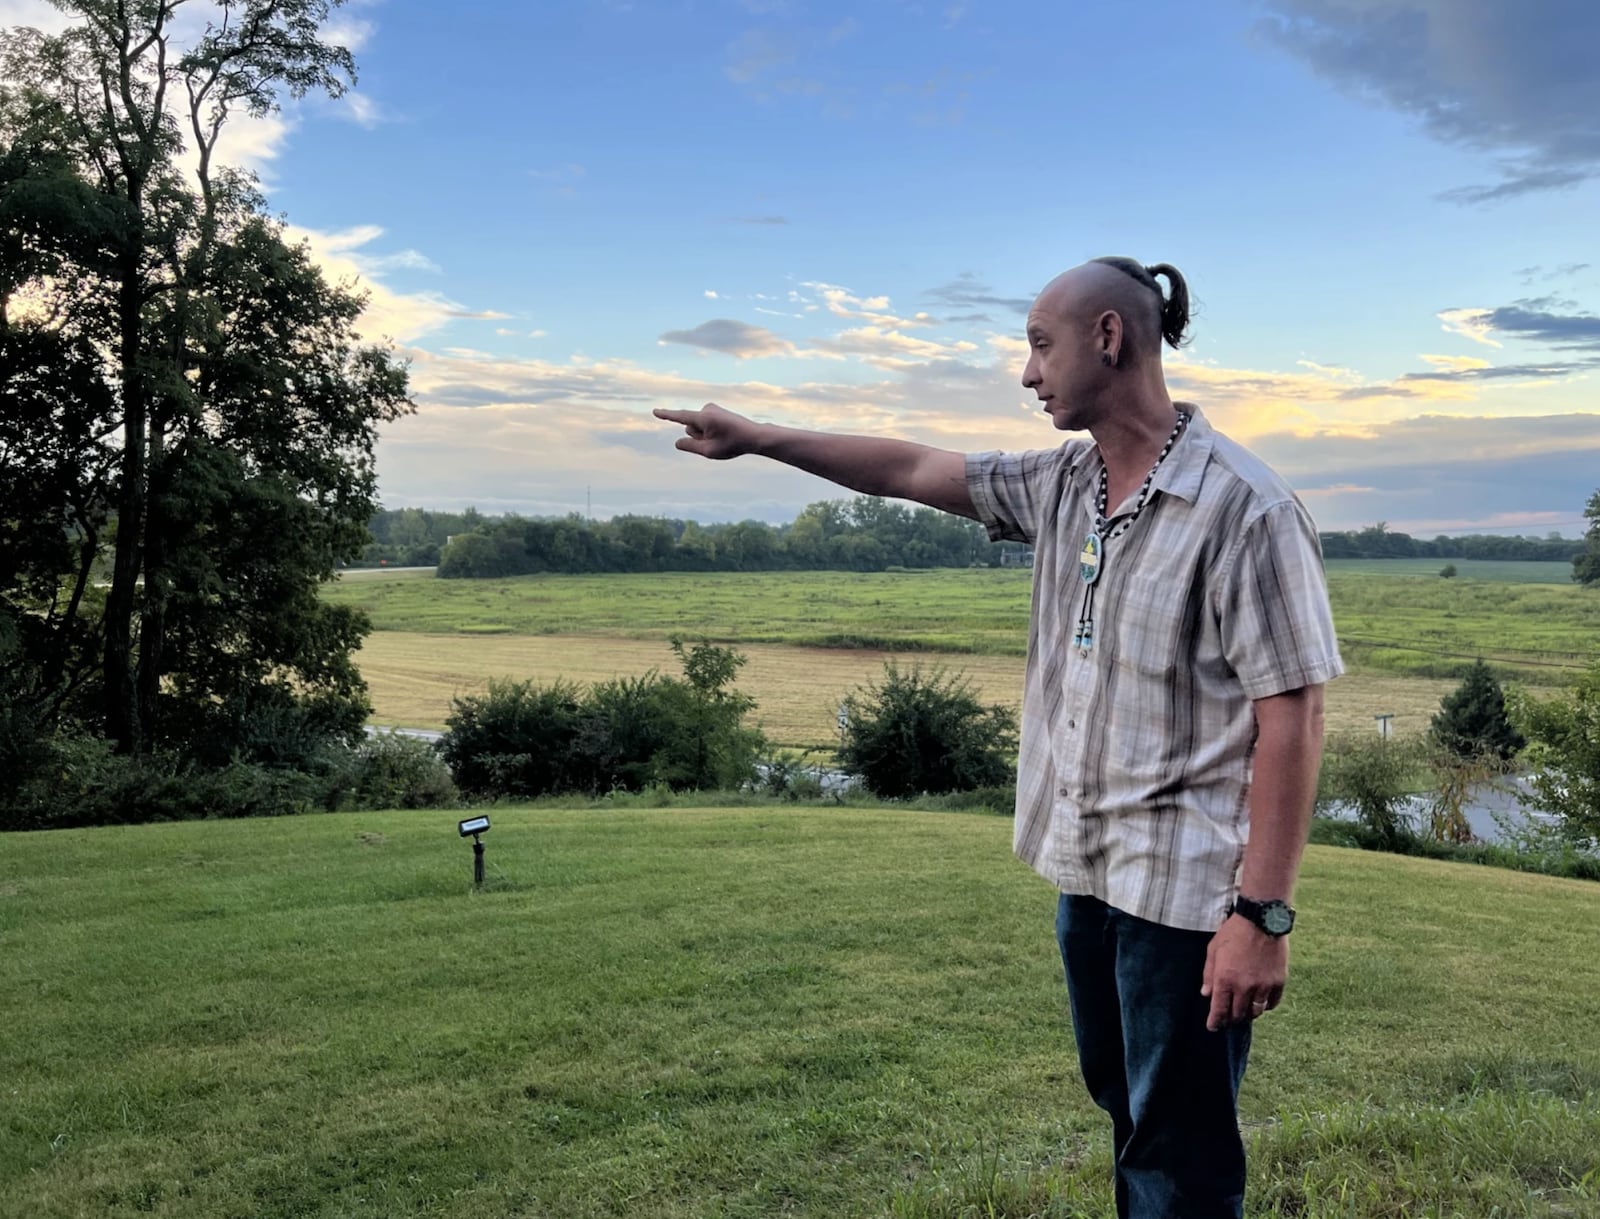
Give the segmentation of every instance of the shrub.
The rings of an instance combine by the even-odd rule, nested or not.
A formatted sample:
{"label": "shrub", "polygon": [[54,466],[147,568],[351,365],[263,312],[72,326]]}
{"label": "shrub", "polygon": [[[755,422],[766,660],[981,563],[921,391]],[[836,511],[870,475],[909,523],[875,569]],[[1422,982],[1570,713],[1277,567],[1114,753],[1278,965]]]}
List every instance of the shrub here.
{"label": "shrub", "polygon": [[760,779],[756,790],[762,794],[794,802],[819,799],[825,792],[819,776],[806,768],[800,755],[789,750],[770,755],[759,764]]}
{"label": "shrub", "polygon": [[1571,844],[1590,850],[1600,848],[1600,661],[1583,675],[1570,695],[1540,700],[1519,698],[1516,715],[1531,741],[1527,759],[1533,765],[1531,805],[1557,817],[1562,836]]}
{"label": "shrub", "polygon": [[441,749],[461,789],[474,796],[528,798],[570,792],[641,791],[656,785],[671,790],[738,788],[754,781],[756,759],[764,743],[761,734],[743,723],[755,700],[732,690],[733,679],[745,657],[703,641],[689,649],[676,637],[670,643],[683,668],[683,678],[665,677],[656,672],[599,683],[587,690],[561,682],[546,688],[523,682],[491,682],[487,695],[456,698]]}
{"label": "shrub", "polygon": [[585,723],[580,688],[560,680],[545,688],[528,681],[490,680],[485,694],[458,697],[453,700],[447,730],[439,748],[461,790],[472,796],[533,798],[551,792],[571,790],[574,746]]}
{"label": "shrub", "polygon": [[641,676],[618,678],[592,686],[583,706],[582,726],[575,741],[571,783],[567,789],[594,793],[612,790],[641,791],[657,779],[657,760],[675,729],[664,706],[663,678],[653,670]]}
{"label": "shrub", "polygon": [[359,808],[387,809],[448,808],[459,804],[459,794],[447,766],[436,748],[428,741],[394,732],[375,734],[353,751],[344,779],[347,790],[342,803]]}
{"label": "shrub", "polygon": [[1318,783],[1317,804],[1323,810],[1336,803],[1349,804],[1373,844],[1392,849],[1413,835],[1405,808],[1425,763],[1421,747],[1413,740],[1387,738],[1373,734],[1333,736],[1325,749]]}
{"label": "shrub", "polygon": [[1509,761],[1527,742],[1513,726],[1508,714],[1503,690],[1490,668],[1480,659],[1473,664],[1457,689],[1442,699],[1440,712],[1431,719],[1430,732],[1434,740],[1455,756],[1469,760],[1482,757],[1501,762]]}
{"label": "shrub", "polygon": [[1441,578],[1448,579],[1452,579],[1457,577],[1458,573],[1456,566],[1452,563],[1447,563],[1438,573]]}
{"label": "shrub", "polygon": [[655,779],[676,790],[740,788],[755,780],[755,763],[765,743],[760,731],[744,726],[744,717],[755,708],[755,699],[732,688],[737,672],[747,661],[741,653],[703,641],[687,649],[681,638],[674,637],[669,642],[683,669],[684,679],[663,680],[658,691],[658,708],[670,730],[654,760]]}
{"label": "shrub", "polygon": [[100,737],[62,735],[48,740],[46,754],[37,769],[0,801],[0,828],[18,830],[143,823],[157,821],[287,815],[330,806],[330,776],[236,761],[217,767],[205,767],[166,751],[134,758],[114,753],[112,743]]}
{"label": "shrub", "polygon": [[967,679],[939,668],[925,674],[918,665],[905,672],[890,660],[880,682],[846,696],[847,722],[839,758],[844,769],[860,777],[870,791],[881,797],[898,798],[924,793],[937,794],[1006,785],[1013,779],[1017,729],[1016,713],[1003,705],[982,706]]}

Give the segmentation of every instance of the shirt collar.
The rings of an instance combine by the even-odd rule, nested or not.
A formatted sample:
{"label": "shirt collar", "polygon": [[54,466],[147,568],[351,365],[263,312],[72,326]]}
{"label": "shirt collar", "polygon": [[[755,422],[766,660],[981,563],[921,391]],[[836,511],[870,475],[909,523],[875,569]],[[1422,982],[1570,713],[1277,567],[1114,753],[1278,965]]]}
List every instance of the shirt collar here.
{"label": "shirt collar", "polygon": [[[1158,491],[1194,503],[1197,499],[1214,444],[1215,432],[1201,410],[1194,403],[1182,402],[1174,404],[1189,413],[1191,419],[1166,459],[1157,471],[1151,487],[1152,496]],[[1091,442],[1082,446],[1068,461],[1069,474],[1091,496],[1102,466],[1098,446]]]}
{"label": "shirt collar", "polygon": [[1168,457],[1158,470],[1152,485],[1152,493],[1160,491],[1192,503],[1197,500],[1214,445],[1215,433],[1202,411],[1192,403],[1178,403],[1190,416],[1190,420]]}

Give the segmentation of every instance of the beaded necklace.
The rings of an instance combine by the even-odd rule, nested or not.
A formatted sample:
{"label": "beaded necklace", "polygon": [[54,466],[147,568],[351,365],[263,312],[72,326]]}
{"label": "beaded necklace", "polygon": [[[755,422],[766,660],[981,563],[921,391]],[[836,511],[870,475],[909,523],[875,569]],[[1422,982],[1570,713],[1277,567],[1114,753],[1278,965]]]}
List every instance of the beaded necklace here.
{"label": "beaded necklace", "polygon": [[1073,644],[1085,652],[1092,648],[1094,640],[1094,591],[1107,561],[1106,545],[1127,532],[1138,518],[1149,501],[1153,480],[1160,467],[1171,451],[1190,419],[1189,414],[1179,409],[1174,427],[1144,480],[1133,509],[1113,527],[1107,518],[1109,483],[1107,467],[1102,463],[1095,503],[1094,527],[1086,535],[1080,557],[1080,576],[1086,588]]}

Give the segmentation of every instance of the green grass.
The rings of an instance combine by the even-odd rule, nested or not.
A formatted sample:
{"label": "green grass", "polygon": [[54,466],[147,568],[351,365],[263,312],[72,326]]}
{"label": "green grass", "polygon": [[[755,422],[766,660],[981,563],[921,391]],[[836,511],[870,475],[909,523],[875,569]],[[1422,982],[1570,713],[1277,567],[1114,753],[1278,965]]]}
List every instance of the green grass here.
{"label": "green grass", "polygon": [[1439,579],[1438,573],[1447,565],[1455,565],[1458,580],[1567,585],[1572,583],[1572,566],[1570,562],[1451,559],[1331,559],[1325,563],[1329,573],[1389,576],[1421,576]]}
{"label": "green grass", "polygon": [[[366,608],[379,630],[433,633],[595,635],[660,639],[676,632],[731,642],[1022,655],[1026,647],[1031,579],[1029,571],[983,569],[871,574],[829,573],[746,573],[562,576],[476,581],[440,581],[416,572],[331,585],[329,599]],[[1465,575],[1453,580],[1342,569],[1335,563],[1329,575],[1330,594],[1343,650],[1352,670],[1438,678],[1456,676],[1478,656],[1530,683],[1566,684],[1600,652],[1600,590]],[[1519,569],[1539,564],[1475,564]]]}
{"label": "green grass", "polygon": [[1449,676],[1478,657],[1531,683],[1558,684],[1569,681],[1600,656],[1600,589],[1565,586],[1408,576],[1379,577],[1363,574],[1330,572],[1329,589],[1342,650],[1348,664],[1422,676]]}
{"label": "green grass", "polygon": [[[766,808],[746,810],[493,810],[487,891],[470,892],[470,854],[447,813],[383,813],[7,835],[0,863],[0,1216],[15,1217],[563,1216],[1103,1216],[1109,1195],[1105,1129],[1077,1080],[1045,885],[1009,856],[1009,821],[984,815]],[[1600,1216],[1600,1048],[1593,1031],[1600,1000],[1600,886],[1314,847],[1305,862],[1289,1002],[1260,1026],[1242,1106],[1252,1152],[1251,1215],[1307,1216]]]}
{"label": "green grass", "polygon": [[1019,655],[1025,650],[1031,585],[1028,571],[983,569],[860,574],[829,572],[765,573],[666,573],[643,575],[543,576],[493,580],[437,580],[418,573],[329,585],[328,599],[368,610],[378,629],[431,633],[501,630],[522,634],[609,635],[661,639],[675,632],[728,640],[812,646],[887,647]]}

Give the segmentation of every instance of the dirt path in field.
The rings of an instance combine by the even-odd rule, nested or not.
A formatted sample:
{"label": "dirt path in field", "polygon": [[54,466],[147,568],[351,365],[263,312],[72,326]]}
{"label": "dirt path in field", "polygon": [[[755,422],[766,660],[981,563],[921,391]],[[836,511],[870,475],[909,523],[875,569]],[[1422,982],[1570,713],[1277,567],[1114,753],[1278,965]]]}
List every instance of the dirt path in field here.
{"label": "dirt path in field", "polygon": [[[582,684],[656,669],[676,674],[676,661],[665,642],[565,635],[535,636],[432,635],[385,631],[371,634],[356,659],[372,690],[375,724],[442,729],[454,695],[481,692],[489,678],[508,677],[546,683],[561,678]],[[902,664],[943,665],[970,678],[983,701],[1020,705],[1023,673],[1022,658],[936,653],[822,649],[752,643],[738,648],[748,659],[737,685],[757,699],[756,718],[773,742],[785,746],[827,746],[836,740],[836,714],[845,693],[881,675],[884,662],[892,656]],[[1374,730],[1374,715],[1393,714],[1393,731],[1404,734],[1422,731],[1454,681],[1355,673],[1328,686],[1328,730]]]}

